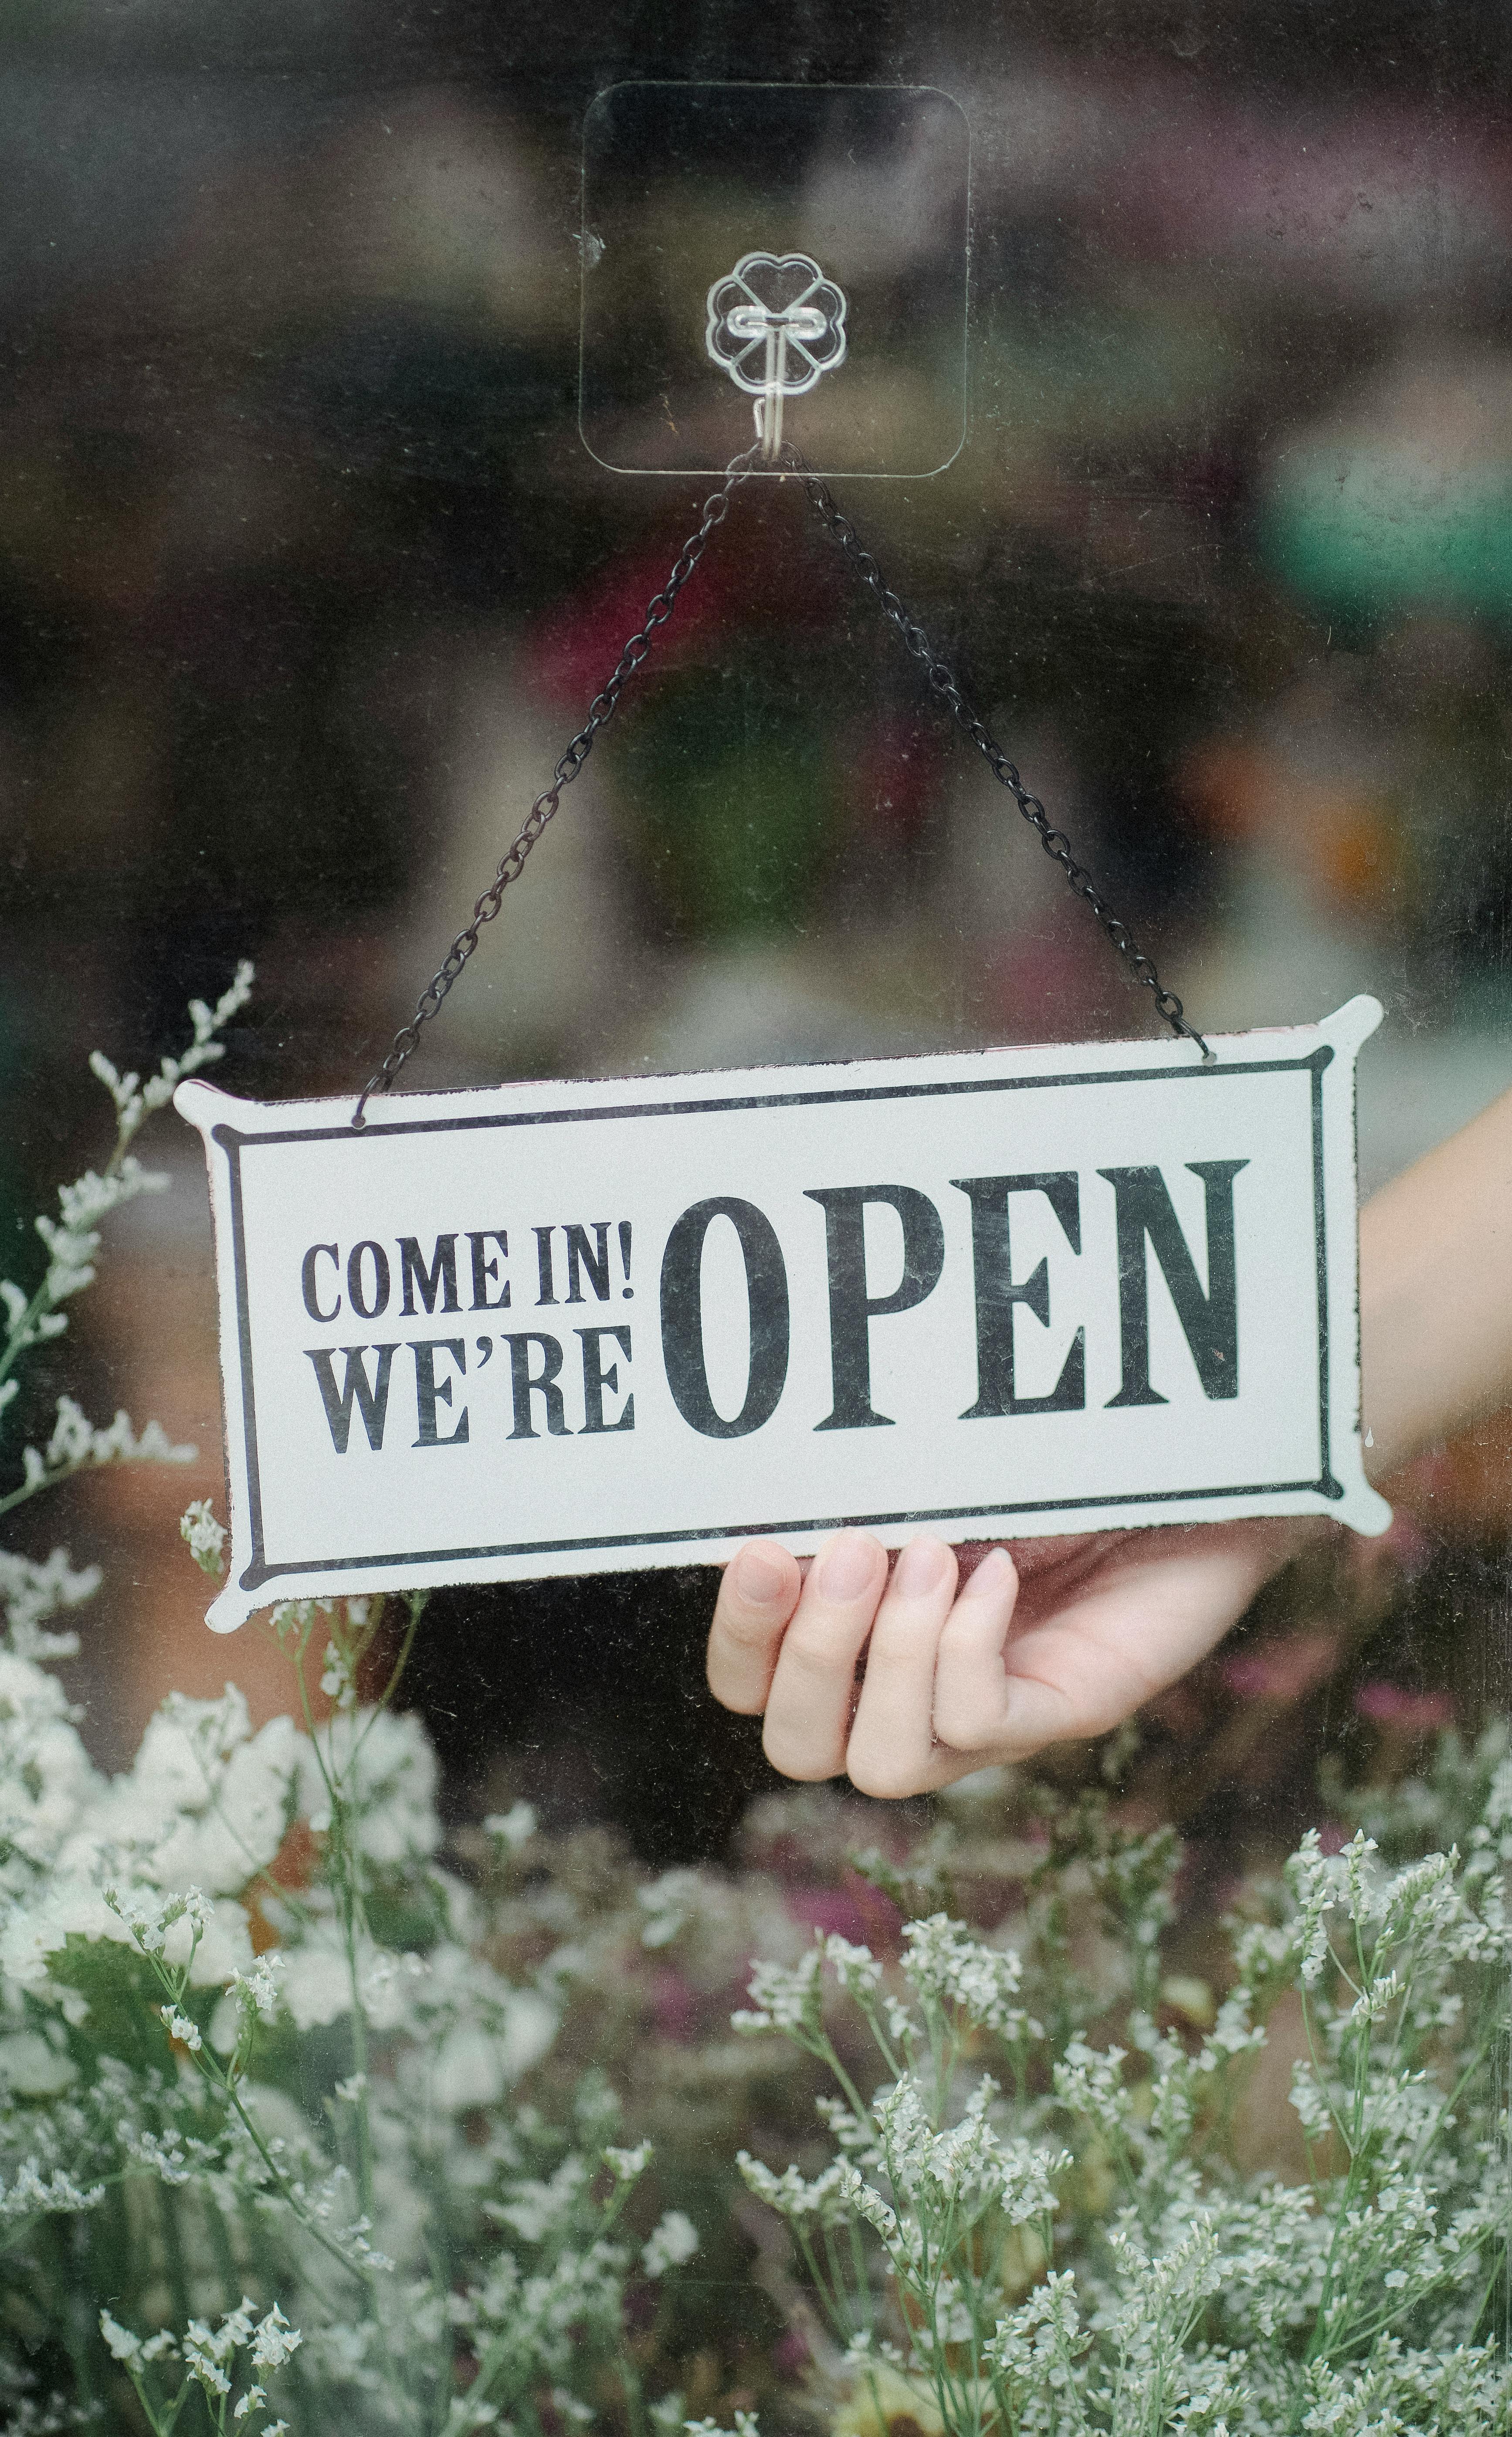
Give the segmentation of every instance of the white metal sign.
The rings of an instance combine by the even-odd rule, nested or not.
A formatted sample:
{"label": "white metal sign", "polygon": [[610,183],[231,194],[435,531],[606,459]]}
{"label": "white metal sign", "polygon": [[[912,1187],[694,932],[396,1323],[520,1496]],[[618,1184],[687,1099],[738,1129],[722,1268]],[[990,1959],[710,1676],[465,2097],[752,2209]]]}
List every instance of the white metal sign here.
{"label": "white metal sign", "polygon": [[1360,1446],[1353,1063],[1380,1009],[1361,997],[1320,1025],[1219,1039],[1210,1065],[1187,1043],[1093,1044],[661,1078],[529,1084],[376,1102],[354,1131],[350,1100],[260,1106],[188,1081],[175,1104],[204,1136],[216,1218],[233,1562],[209,1621],[223,1631],[277,1599],[720,1559],[754,1532],[808,1552],[842,1521],[862,1524],[894,1546],[925,1527],[957,1540],[1312,1511],[1379,1532],[1390,1511],[1364,1481]]}

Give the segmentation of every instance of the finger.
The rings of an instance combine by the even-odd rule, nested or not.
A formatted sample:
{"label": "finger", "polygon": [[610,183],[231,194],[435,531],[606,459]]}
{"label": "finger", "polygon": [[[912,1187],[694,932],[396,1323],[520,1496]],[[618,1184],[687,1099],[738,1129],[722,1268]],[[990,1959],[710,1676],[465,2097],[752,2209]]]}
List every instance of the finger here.
{"label": "finger", "polygon": [[887,1557],[879,1543],[860,1532],[844,1532],[825,1545],[809,1574],[782,1641],[767,1697],[763,1747],[774,1766],[789,1777],[808,1780],[838,1775],[844,1767],[846,1741],[855,1696],[855,1666],[872,1625],[887,1578]]}
{"label": "finger", "polygon": [[953,1551],[942,1541],[924,1534],[904,1548],[877,1613],[867,1655],[866,1674],[846,1751],[845,1765],[853,1784],[864,1793],[894,1799],[920,1791],[934,1780],[937,1768],[932,1720],[936,1653],[956,1588],[957,1568]]}
{"label": "finger", "polygon": [[938,1653],[933,1709],[934,1732],[941,1743],[958,1751],[971,1751],[1001,1741],[1010,1727],[1009,1682],[1003,1657],[1019,1589],[1017,1570],[1008,1550],[999,1546],[987,1552],[974,1569],[943,1623]]}
{"label": "finger", "polygon": [[1083,1739],[1107,1732],[1196,1664],[1238,1619],[1278,1561],[1272,1536],[1250,1528],[1227,1537],[1204,1534],[1200,1544],[1170,1543],[1161,1555],[1110,1570],[1042,1620],[1009,1637],[1003,1657],[1004,1690],[996,1738],[1004,1757],[1021,1758],[1051,1742]]}
{"label": "finger", "polygon": [[799,1602],[801,1581],[798,1560],[780,1544],[770,1539],[747,1542],[725,1569],[713,1614],[707,1654],[708,1681],[714,1697],[728,1709],[746,1715],[764,1710],[783,1632]]}

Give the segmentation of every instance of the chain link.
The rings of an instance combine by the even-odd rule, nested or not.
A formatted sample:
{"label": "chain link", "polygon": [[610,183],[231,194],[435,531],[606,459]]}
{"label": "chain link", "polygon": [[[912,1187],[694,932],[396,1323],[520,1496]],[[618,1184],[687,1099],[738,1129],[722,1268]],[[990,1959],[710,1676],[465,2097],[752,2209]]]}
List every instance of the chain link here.
{"label": "chain link", "polygon": [[957,677],[886,579],[874,556],[866,550],[827,487],[791,443],[781,449],[782,464],[800,480],[811,504],[862,584],[870,590],[909,654],[923,666],[930,690],[947,708],[1038,836],[1043,849],[1062,868],[1069,888],[1083,901],[1139,984],[1151,991],[1159,1015],[1177,1036],[1194,1041],[1208,1062],[1216,1055],[1187,1019],[1181,999],[1163,985],[1155,964],[1103,898],[1087,868],[1078,862],[1068,834],[1052,827],[1043,803],[1024,786],[1018,771],[964,694]]}
{"label": "chain link", "polygon": [[[538,797],[473,912],[357,1101],[351,1125],[361,1129],[369,1097],[389,1090],[418,1044],[421,1028],[435,1016],[479,944],[482,927],[498,917],[505,889],[519,879],[529,855],[558,808],[562,791],[582,770],[599,731],[612,716],[625,686],[649,656],[658,631],[672,616],[679,594],[696,569],[715,530],[725,521],[734,493],[764,455],[760,444],[730,462],[720,488],[705,500],[699,526],[685,543],[661,588],[649,602],[642,625],[627,641],[614,670],[590,704],[584,723],[555,766],[551,785]],[[1138,983],[1151,991],[1157,1012],[1176,1036],[1192,1041],[1210,1062],[1215,1054],[1187,1019],[1181,999],[1163,985],[1155,965],[1101,895],[1089,870],[1077,860],[1068,835],[1051,825],[1044,805],[1023,784],[1018,771],[970,703],[954,674],[898,596],[821,480],[789,442],[779,453],[782,467],[800,481],[810,502],[859,580],[872,595],[910,655],[923,665],[930,690],[945,706],[1008,792],[1073,891],[1085,903]]]}
{"label": "chain link", "polygon": [[555,765],[551,785],[536,798],[517,837],[500,862],[493,881],[476,902],[468,923],[455,938],[436,973],[420,996],[412,1018],[396,1035],[387,1055],[359,1096],[351,1123],[356,1130],[365,1127],[365,1105],[372,1096],[388,1091],[417,1046],[421,1030],[438,1012],[480,942],[481,929],[499,916],[505,890],[518,880],[531,852],[558,809],[563,789],[580,774],[599,732],[614,713],[626,684],[648,657],[659,628],[671,618],[681,591],[696,569],[712,535],[728,515],[731,498],[762,455],[760,444],[730,463],[721,487],[705,500],[699,525],[685,542],[663,585],[648,605],[642,627],[628,640],[611,675],[590,703],[584,723]]}

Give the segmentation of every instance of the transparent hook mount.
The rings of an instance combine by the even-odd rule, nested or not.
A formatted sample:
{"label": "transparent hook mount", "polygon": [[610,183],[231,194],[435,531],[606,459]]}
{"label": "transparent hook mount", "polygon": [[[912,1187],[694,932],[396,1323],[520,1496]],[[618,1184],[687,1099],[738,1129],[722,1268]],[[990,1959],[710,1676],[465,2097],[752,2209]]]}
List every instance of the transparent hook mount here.
{"label": "transparent hook mount", "polygon": [[775,460],[782,443],[783,399],[812,391],[825,373],[838,368],[847,353],[846,295],[810,255],[755,251],[744,254],[730,275],[712,284],[707,296],[706,348],[712,361],[721,366],[740,389],[753,395],[756,432],[765,460]]}
{"label": "transparent hook mount", "polygon": [[765,460],[775,461],[787,427],[818,474],[915,480],[948,466],[965,440],[970,141],[961,106],[937,87],[642,82],[610,86],[588,107],[584,135],[580,435],[592,457],[616,473],[718,474],[749,445],[748,398]]}

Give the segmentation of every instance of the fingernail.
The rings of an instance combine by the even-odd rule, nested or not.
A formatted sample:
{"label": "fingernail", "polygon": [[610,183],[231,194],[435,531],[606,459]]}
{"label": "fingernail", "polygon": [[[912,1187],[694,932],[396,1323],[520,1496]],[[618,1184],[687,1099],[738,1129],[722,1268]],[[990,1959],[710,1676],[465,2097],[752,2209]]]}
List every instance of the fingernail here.
{"label": "fingernail", "polygon": [[1006,1551],[999,1547],[990,1551],[974,1570],[960,1594],[964,1599],[994,1593],[1005,1587],[1011,1569],[1011,1562]]}
{"label": "fingernail", "polygon": [[761,1605],[774,1603],[782,1591],[784,1581],[784,1569],[773,1555],[762,1549],[750,1548],[740,1552],[735,1562],[735,1588],[742,1597],[753,1604]]}
{"label": "fingernail", "polygon": [[949,1567],[949,1552],[943,1542],[925,1536],[909,1542],[901,1552],[894,1570],[893,1587],[906,1596],[921,1596],[937,1588]]}
{"label": "fingernail", "polygon": [[822,1553],[815,1569],[818,1587],[824,1597],[842,1602],[858,1598],[872,1583],[876,1561],[874,1544],[863,1534],[852,1534],[837,1538]]}

